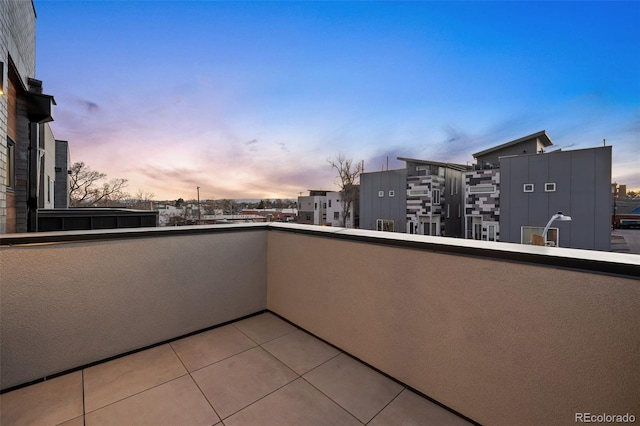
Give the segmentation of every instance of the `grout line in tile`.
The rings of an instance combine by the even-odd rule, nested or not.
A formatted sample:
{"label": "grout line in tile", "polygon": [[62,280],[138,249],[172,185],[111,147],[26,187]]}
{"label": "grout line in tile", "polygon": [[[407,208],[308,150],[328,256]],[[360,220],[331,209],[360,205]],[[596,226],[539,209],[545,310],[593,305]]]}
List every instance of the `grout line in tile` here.
{"label": "grout line in tile", "polygon": [[304,377],[300,377],[304,380],[311,386],[327,398],[337,405],[351,416],[359,422],[359,423],[364,425],[366,423],[364,423],[352,413],[347,409],[328,395],[318,388]]}
{"label": "grout line in tile", "polygon": [[264,342],[260,343],[256,341],[256,340],[252,338],[246,333],[239,328],[235,327],[235,323],[230,324],[232,325],[239,331],[255,343],[260,346],[263,344],[267,343],[285,336],[297,331],[297,329],[288,332]]}
{"label": "grout line in tile", "polygon": [[288,382],[268,393],[244,407],[230,414],[223,419],[221,418],[222,421],[229,418],[238,413],[248,408],[257,403],[268,396],[289,385],[302,377],[299,376]]}
{"label": "grout line in tile", "polygon": [[209,367],[218,363],[224,361],[241,354],[243,353],[261,346],[257,344],[255,344],[257,345],[243,350],[234,354],[218,360],[216,361],[196,369],[190,372],[187,370],[188,374],[190,374],[203,369]]}
{"label": "grout line in tile", "polygon": [[335,355],[318,365],[307,371],[302,375],[301,376],[301,377],[311,372],[327,363],[344,353],[344,352],[340,351]]}
{"label": "grout line in tile", "polygon": [[368,425],[371,422],[388,406],[400,396],[403,392],[407,390],[407,386],[403,386],[399,393],[386,404],[366,423],[364,424]]}
{"label": "grout line in tile", "polygon": [[[211,402],[204,393],[203,391],[196,380],[195,380],[191,374],[190,372],[189,375],[191,379],[194,383],[214,412],[220,421],[222,421],[222,417],[221,416],[217,411]],[[214,423],[214,425],[218,424],[219,423]]]}
{"label": "grout line in tile", "polygon": [[120,399],[112,402],[106,405],[100,407],[90,412],[84,414],[86,418],[86,415],[97,411],[104,408],[125,400],[145,392],[176,380],[185,376],[190,375],[188,371],[186,373],[166,381],[150,387]]}

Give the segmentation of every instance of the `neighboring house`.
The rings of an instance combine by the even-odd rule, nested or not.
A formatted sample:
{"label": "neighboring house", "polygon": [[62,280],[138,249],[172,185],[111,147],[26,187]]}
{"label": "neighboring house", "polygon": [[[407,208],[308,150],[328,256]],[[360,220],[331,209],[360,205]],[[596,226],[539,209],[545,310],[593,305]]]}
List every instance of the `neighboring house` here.
{"label": "neighboring house", "polygon": [[39,185],[37,189],[38,195],[38,209],[52,209],[55,207],[55,196],[56,160],[56,141],[48,123],[40,126],[40,132],[38,152]]}
{"label": "neighboring house", "polygon": [[37,211],[40,197],[41,179],[39,171],[40,161],[40,145],[41,125],[52,120],[53,97],[42,93],[42,82],[35,79],[35,59],[36,15],[32,1],[0,1],[0,114],[0,233],[33,231],[37,230]]}
{"label": "neighboring house", "polygon": [[[308,196],[302,196],[298,197],[298,223],[329,226],[342,226],[343,220],[343,208],[340,192],[335,191],[315,190],[310,190]],[[349,216],[346,220],[346,227],[351,228],[358,227],[359,217],[359,202],[357,196],[350,209]]]}
{"label": "neighboring house", "polygon": [[[544,152],[553,143],[545,131],[541,131],[474,154],[477,163],[472,166],[402,158],[397,158],[406,162],[406,169],[363,174],[361,178],[361,207],[363,228],[439,236],[461,237],[482,240],[530,244],[533,234],[540,235],[551,217],[559,212],[572,217],[572,221],[554,222],[546,238],[550,244],[568,247],[609,251],[610,247],[610,234],[612,209],[611,190],[611,170],[612,146],[576,150]],[[406,187],[405,198],[387,196],[392,187]],[[405,210],[406,230],[397,228],[399,213]]]}
{"label": "neighboring house", "polygon": [[500,219],[501,215],[500,202],[501,195],[500,186],[500,160],[504,157],[544,153],[544,149],[553,143],[544,130],[473,154],[476,163],[471,170],[464,173],[465,185],[465,207],[464,220],[465,238],[492,241],[500,241]]}
{"label": "neighboring house", "polygon": [[546,238],[550,243],[564,247],[610,251],[611,183],[612,146],[566,151],[557,150],[545,154],[545,148],[554,144],[544,130],[530,135],[472,155],[477,161],[475,169],[465,173],[465,234],[468,238],[530,244],[532,234],[540,235],[550,218],[559,211],[572,218],[571,222],[554,222]]}
{"label": "neighboring house", "polygon": [[55,140],[55,176],[54,199],[54,208],[68,208],[70,204],[70,181],[69,174],[71,165],[68,145],[68,141],[59,140]]}
{"label": "neighboring house", "polygon": [[463,195],[462,182],[462,172],[466,170],[467,166],[463,165],[405,158],[397,158],[406,162],[407,173],[406,192],[406,208],[407,232],[411,234],[419,234],[436,236],[463,237],[461,224],[462,210],[461,204]]}
{"label": "neighboring house", "polygon": [[322,225],[326,224],[327,217],[326,212],[327,205],[326,204],[326,194],[332,191],[318,190],[309,190],[309,196],[298,196],[298,223],[305,224]]}
{"label": "neighboring house", "polygon": [[403,233],[407,232],[407,209],[406,205],[407,195],[407,169],[400,169],[365,173],[360,174],[360,228],[365,229]]}

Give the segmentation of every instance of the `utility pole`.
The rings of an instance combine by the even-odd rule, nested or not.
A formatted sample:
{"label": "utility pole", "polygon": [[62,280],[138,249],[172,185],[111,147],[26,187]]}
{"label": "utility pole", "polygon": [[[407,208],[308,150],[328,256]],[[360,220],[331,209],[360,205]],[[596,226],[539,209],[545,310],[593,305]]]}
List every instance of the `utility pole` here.
{"label": "utility pole", "polygon": [[201,222],[201,217],[200,202],[200,198],[199,191],[200,187],[198,185],[197,190],[197,198],[198,216],[198,226]]}

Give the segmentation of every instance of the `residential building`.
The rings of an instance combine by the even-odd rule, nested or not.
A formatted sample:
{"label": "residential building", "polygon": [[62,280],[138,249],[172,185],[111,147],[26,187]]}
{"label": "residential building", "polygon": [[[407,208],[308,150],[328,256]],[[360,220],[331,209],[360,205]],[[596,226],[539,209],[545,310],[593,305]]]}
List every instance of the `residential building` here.
{"label": "residential building", "polygon": [[[551,217],[559,211],[573,218],[570,222],[555,222],[546,236],[548,244],[577,248],[608,251],[610,247],[611,207],[611,164],[612,148],[608,146],[578,150],[545,152],[553,143],[545,130],[472,154],[477,163],[472,166],[406,158],[397,158],[406,162],[406,169],[362,174],[361,180],[361,202],[364,228],[438,236],[461,237],[471,239],[529,244],[533,234],[540,235]],[[398,228],[400,210],[405,210],[406,229]],[[397,189],[405,187],[405,198],[395,197]],[[389,197],[389,190],[394,196]]]}
{"label": "residential building", "polygon": [[464,218],[465,238],[493,241],[500,241],[500,199],[501,195],[500,186],[500,158],[523,155],[544,153],[544,149],[553,144],[544,130],[473,154],[476,163],[471,171],[464,173],[465,187]]}
{"label": "residential building", "polygon": [[403,233],[407,232],[407,201],[407,168],[403,169],[380,171],[364,173],[360,174],[360,228],[365,229]]}
{"label": "residential building", "polygon": [[52,120],[52,108],[55,103],[52,97],[42,93],[42,82],[35,79],[35,27],[36,15],[32,1],[1,1],[0,7],[0,118],[0,233],[33,231],[37,230],[37,214],[41,177],[40,170],[42,153],[40,140],[44,134],[41,125]]}
{"label": "residential building", "polygon": [[466,170],[467,166],[458,164],[403,158],[398,159],[406,162],[407,175],[406,188],[407,233],[437,236],[462,237],[461,214],[462,193],[462,172]]}
{"label": "residential building", "polygon": [[68,208],[70,204],[70,181],[69,174],[71,166],[69,150],[67,141],[59,140],[55,140],[55,183],[54,206],[56,208]]}
{"label": "residential building", "polygon": [[38,209],[53,209],[55,204],[56,152],[56,141],[48,122],[40,126],[39,144],[38,151],[38,161],[39,179],[37,191],[38,195]]}
{"label": "residential building", "polygon": [[[298,223],[329,226],[343,226],[343,208],[341,193],[336,191],[314,190],[310,190],[308,196],[302,196],[298,197]],[[360,209],[359,202],[359,187],[356,190],[356,196],[349,209],[349,215],[344,222],[347,228],[359,227],[359,213]]]}
{"label": "residential building", "polygon": [[465,234],[467,238],[527,244],[531,243],[532,234],[541,235],[546,224],[555,213],[561,212],[571,217],[572,221],[554,223],[547,235],[548,244],[576,248],[608,251],[610,247],[611,189],[611,146],[567,151],[556,150],[546,153],[545,149],[554,144],[544,130],[474,154],[477,163],[473,170],[465,172]]}
{"label": "residential building", "polygon": [[326,200],[327,193],[332,191],[320,190],[309,190],[309,196],[298,196],[298,223],[317,225],[322,225],[326,224],[327,217],[326,212],[327,205]]}

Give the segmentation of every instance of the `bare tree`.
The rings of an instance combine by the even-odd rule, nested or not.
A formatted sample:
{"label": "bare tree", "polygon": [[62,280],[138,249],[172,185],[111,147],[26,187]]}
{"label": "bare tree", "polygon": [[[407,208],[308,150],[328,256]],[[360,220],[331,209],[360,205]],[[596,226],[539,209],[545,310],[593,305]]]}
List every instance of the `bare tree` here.
{"label": "bare tree", "polygon": [[154,194],[149,192],[141,191],[143,190],[138,190],[133,198],[131,207],[135,209],[146,210],[153,210],[152,201],[153,203]]}
{"label": "bare tree", "polygon": [[353,206],[359,199],[359,178],[362,171],[362,163],[359,162],[354,165],[353,160],[344,156],[341,152],[334,158],[328,160],[329,164],[337,171],[339,180],[338,184],[340,191],[342,210],[342,226],[346,227],[347,220],[350,216],[350,213]]}
{"label": "bare tree", "polygon": [[106,178],[106,174],[93,170],[82,162],[76,162],[71,166],[70,183],[70,199],[72,207],[85,206],[99,206],[103,207],[116,205],[119,202],[129,196],[124,190],[127,184],[127,179],[116,178],[107,182],[103,182]]}

